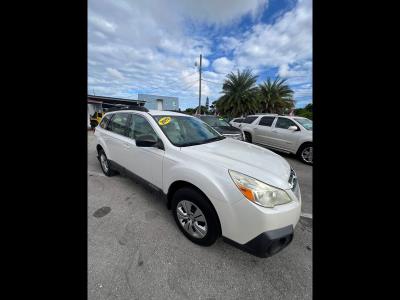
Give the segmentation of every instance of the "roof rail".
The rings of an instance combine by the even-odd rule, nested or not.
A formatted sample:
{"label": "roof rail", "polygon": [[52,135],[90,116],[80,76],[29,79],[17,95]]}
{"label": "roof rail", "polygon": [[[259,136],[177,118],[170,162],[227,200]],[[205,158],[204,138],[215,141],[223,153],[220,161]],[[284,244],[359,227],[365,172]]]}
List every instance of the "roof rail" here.
{"label": "roof rail", "polygon": [[147,112],[149,111],[146,107],[134,105],[127,105],[125,106],[109,108],[106,112],[110,112],[124,110],[134,110]]}
{"label": "roof rail", "polygon": [[273,113],[256,113],[253,115],[267,115],[265,116],[271,115],[276,116],[279,114]]}

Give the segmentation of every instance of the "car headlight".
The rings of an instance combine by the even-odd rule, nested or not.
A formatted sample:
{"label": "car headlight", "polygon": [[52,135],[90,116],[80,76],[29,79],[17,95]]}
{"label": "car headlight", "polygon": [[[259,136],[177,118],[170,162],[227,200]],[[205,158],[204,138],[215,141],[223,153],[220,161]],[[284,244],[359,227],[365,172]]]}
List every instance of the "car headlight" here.
{"label": "car headlight", "polygon": [[240,173],[235,171],[229,170],[230,175],[235,184],[243,195],[249,200],[261,206],[271,208],[275,206],[291,202],[292,200],[289,196],[284,190],[276,188],[253,178]]}

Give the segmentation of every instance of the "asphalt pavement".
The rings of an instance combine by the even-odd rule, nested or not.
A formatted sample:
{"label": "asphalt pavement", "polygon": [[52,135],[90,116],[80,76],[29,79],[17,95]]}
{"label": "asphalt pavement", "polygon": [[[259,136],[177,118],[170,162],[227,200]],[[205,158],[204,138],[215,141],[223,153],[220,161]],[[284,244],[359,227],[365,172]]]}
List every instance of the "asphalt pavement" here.
{"label": "asphalt pavement", "polygon": [[[302,217],[296,227],[293,241],[289,246],[274,256],[264,259],[253,256],[227,244],[220,239],[211,247],[202,247],[194,244],[184,237],[177,227],[171,213],[157,193],[126,177],[119,175],[112,177],[104,176],[96,157],[95,140],[92,132],[88,132],[88,299],[235,299],[312,299],[312,219]],[[304,165],[291,157],[283,155],[295,170],[299,178],[303,199],[303,212],[312,213],[311,183],[312,167]]]}

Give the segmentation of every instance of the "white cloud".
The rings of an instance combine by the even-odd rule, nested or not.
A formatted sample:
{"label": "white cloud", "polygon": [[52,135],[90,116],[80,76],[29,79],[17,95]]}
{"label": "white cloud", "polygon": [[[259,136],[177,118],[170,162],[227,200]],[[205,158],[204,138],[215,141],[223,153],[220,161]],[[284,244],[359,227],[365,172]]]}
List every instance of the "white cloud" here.
{"label": "white cloud", "polygon": [[215,60],[214,59],[212,66],[215,71],[219,73],[222,73],[227,74],[231,72],[234,66],[234,63],[227,58],[225,57],[221,57]]}
{"label": "white cloud", "polygon": [[[197,106],[198,97],[198,72],[194,65],[199,58],[199,54],[203,53],[203,78],[212,82],[202,81],[203,103],[207,94],[212,102],[220,96],[223,79],[230,69],[235,68],[252,67],[255,71],[262,70],[267,66],[280,66],[283,72],[285,67],[290,75],[305,70],[296,69],[299,65],[306,70],[306,63],[311,60],[311,38],[307,38],[311,30],[308,18],[310,14],[300,7],[307,7],[311,10],[310,0],[301,1],[293,11],[285,14],[273,25],[259,24],[246,33],[233,36],[223,36],[216,45],[215,36],[202,35],[201,30],[194,32],[190,28],[203,28],[197,25],[211,25],[218,29],[228,24],[232,25],[243,16],[252,16],[254,21],[268,5],[268,0],[231,0],[228,5],[224,0],[183,1],[175,0],[137,0],[133,1],[123,0],[89,0],[88,27],[88,91],[107,96],[135,98],[139,92],[178,96],[182,108]],[[299,82],[296,76],[288,79],[303,84],[305,79]],[[214,60],[216,50],[221,51]]]}
{"label": "white cloud", "polygon": [[225,52],[228,52],[233,50],[239,47],[240,45],[240,40],[234,37],[231,37],[225,36],[221,38],[221,42],[218,48]]}
{"label": "white cloud", "polygon": [[243,67],[274,66],[282,66],[294,63],[301,60],[311,59],[312,53],[312,4],[311,0],[299,0],[293,10],[287,12],[277,19],[274,24],[258,24],[253,26],[242,43],[235,49],[234,54],[239,66]]}
{"label": "white cloud", "polygon": [[117,70],[118,69],[110,68],[106,68],[107,72],[114,77],[118,79],[122,79],[121,80],[125,79],[125,78],[122,73]]}
{"label": "white cloud", "polygon": [[255,17],[266,8],[268,4],[268,0],[232,0],[228,1],[224,0],[205,0],[201,1],[197,0],[187,0],[185,1],[178,1],[181,8],[188,13],[191,18],[198,21],[204,21],[219,24],[225,24],[242,16],[245,14],[249,14],[253,17]]}
{"label": "white cloud", "polygon": [[91,24],[92,24],[100,30],[106,32],[111,33],[115,32],[117,26],[113,23],[109,22],[103,18],[99,16],[91,14],[89,14],[88,19]]}

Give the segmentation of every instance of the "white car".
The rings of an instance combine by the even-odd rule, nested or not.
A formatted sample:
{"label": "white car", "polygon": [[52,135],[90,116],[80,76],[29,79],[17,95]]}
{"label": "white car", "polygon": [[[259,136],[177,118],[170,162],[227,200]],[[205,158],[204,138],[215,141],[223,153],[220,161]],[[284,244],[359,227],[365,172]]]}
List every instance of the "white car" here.
{"label": "white car", "polygon": [[197,118],[179,113],[164,111],[141,111],[147,109],[123,110],[106,113],[96,130],[98,156],[102,170],[107,177],[118,171],[138,178],[163,194],[179,228],[188,239],[199,245],[208,246],[214,243],[221,234],[227,242],[260,257],[271,256],[287,246],[293,238],[293,231],[299,219],[301,210],[301,195],[296,175],[286,160],[274,153],[261,147],[233,139],[226,138]]}
{"label": "white car", "polygon": [[230,124],[234,127],[239,128],[241,127],[239,126],[245,118],[236,118],[232,119],[229,123]]}
{"label": "white car", "polygon": [[296,154],[301,161],[307,164],[312,164],[313,160],[313,150],[312,121],[306,118],[295,116],[283,116],[275,114],[262,114],[258,115],[250,115],[245,118],[239,126],[244,132],[247,141],[253,143],[265,146],[288,153]]}

